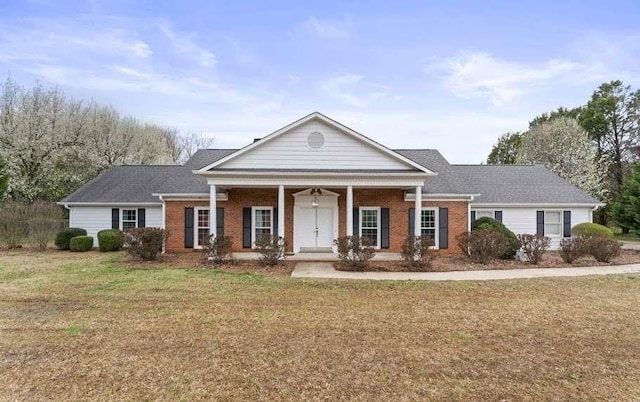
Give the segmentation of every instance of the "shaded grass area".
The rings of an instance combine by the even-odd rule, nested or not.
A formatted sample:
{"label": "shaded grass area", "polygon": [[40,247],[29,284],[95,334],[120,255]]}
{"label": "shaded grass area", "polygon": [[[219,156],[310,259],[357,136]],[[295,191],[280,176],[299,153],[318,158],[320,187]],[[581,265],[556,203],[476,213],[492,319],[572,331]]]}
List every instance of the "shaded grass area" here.
{"label": "shaded grass area", "polygon": [[110,399],[149,400],[248,399],[252,400],[347,399],[634,399],[640,398],[640,276],[625,275],[602,277],[483,282],[444,282],[303,281],[285,277],[197,268],[123,265],[124,254],[5,253],[0,253],[0,382],[6,399]]}
{"label": "shaded grass area", "polygon": [[627,233],[629,234],[616,233],[614,236],[615,239],[620,241],[639,242],[640,242],[640,236],[639,234],[634,232]]}

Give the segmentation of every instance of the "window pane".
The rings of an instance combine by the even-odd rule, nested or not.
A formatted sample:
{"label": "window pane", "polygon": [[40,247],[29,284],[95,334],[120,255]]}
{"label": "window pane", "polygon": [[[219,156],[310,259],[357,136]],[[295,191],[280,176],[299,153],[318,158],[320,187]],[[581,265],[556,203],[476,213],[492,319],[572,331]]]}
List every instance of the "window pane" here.
{"label": "window pane", "polygon": [[136,227],[136,226],[135,222],[124,222],[123,220],[122,225],[123,230],[131,229]]}
{"label": "window pane", "polygon": [[271,229],[267,228],[257,228],[256,231],[256,237],[255,235],[256,240],[259,240],[261,237],[271,235]]}
{"label": "window pane", "polygon": [[271,210],[269,209],[257,209],[259,210],[255,210],[255,224],[256,228],[270,228],[271,226]]}
{"label": "window pane", "polygon": [[122,220],[125,221],[135,221],[136,219],[136,212],[138,212],[134,209],[132,210],[122,210]]}
{"label": "window pane", "polygon": [[198,219],[197,226],[201,228],[208,228],[209,224],[209,210],[198,210]]}
{"label": "window pane", "polygon": [[556,224],[546,223],[545,226],[545,235],[560,235],[560,224]]}
{"label": "window pane", "polygon": [[560,212],[546,212],[545,215],[545,223],[554,223],[559,224],[560,222]]}
{"label": "window pane", "polygon": [[421,235],[424,236],[428,236],[431,240],[435,241],[435,229],[424,229],[424,227],[421,231]]}
{"label": "window pane", "polygon": [[435,211],[433,210],[422,210],[421,221],[421,228],[424,229],[435,228]]}
{"label": "window pane", "polygon": [[378,246],[377,241],[377,236],[378,230],[376,229],[367,229],[363,228],[361,237],[368,240],[372,246]]}
{"label": "window pane", "polygon": [[377,228],[378,224],[377,213],[379,212],[376,210],[361,210],[361,224],[362,228]]}
{"label": "window pane", "polygon": [[209,229],[207,228],[199,228],[198,231],[197,245],[203,246],[204,245],[209,234]]}
{"label": "window pane", "polygon": [[476,211],[476,219],[478,219],[482,217],[485,217],[494,218],[494,213],[491,211],[484,210],[482,211]]}

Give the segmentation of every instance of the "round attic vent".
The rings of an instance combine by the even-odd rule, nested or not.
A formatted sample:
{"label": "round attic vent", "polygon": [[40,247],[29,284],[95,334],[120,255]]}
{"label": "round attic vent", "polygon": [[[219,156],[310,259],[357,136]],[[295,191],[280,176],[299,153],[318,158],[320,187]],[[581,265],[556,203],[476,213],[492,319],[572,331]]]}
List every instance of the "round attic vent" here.
{"label": "round attic vent", "polygon": [[308,135],[307,140],[307,144],[310,149],[316,151],[320,150],[324,146],[325,140],[324,135],[319,132],[313,132]]}

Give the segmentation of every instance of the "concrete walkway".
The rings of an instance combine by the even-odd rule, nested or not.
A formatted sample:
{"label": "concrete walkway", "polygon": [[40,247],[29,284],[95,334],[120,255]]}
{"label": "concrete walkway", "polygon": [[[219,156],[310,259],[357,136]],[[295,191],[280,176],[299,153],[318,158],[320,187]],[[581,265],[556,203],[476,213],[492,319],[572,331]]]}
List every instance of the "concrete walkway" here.
{"label": "concrete walkway", "polygon": [[297,278],[342,279],[389,280],[397,280],[468,281],[553,277],[569,277],[595,275],[624,274],[640,274],[640,264],[587,267],[555,268],[541,268],[498,270],[457,271],[449,272],[358,272],[336,271],[331,262],[299,262],[290,276]]}

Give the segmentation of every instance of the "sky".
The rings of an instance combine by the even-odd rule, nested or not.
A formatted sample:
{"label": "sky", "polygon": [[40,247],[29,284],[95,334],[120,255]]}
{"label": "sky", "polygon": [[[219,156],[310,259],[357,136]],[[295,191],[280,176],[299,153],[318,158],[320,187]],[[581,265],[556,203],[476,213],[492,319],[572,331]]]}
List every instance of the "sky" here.
{"label": "sky", "polygon": [[451,163],[479,163],[485,160],[497,138],[504,132],[525,130],[533,117],[561,106],[574,107],[585,103],[600,83],[618,79],[638,89],[640,82],[640,1],[380,1],[147,1],[116,0],[66,1],[50,0],[0,1],[0,71],[27,87],[38,81],[46,85],[59,85],[69,97],[109,104],[137,119],[213,137],[217,148],[238,148],[316,110],[391,148],[437,148]]}

